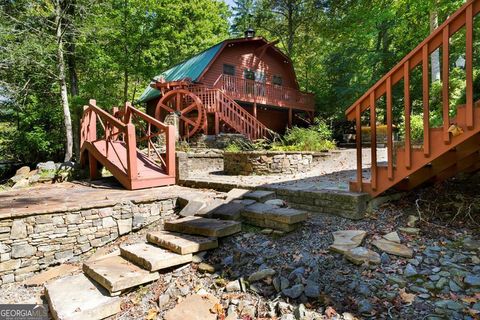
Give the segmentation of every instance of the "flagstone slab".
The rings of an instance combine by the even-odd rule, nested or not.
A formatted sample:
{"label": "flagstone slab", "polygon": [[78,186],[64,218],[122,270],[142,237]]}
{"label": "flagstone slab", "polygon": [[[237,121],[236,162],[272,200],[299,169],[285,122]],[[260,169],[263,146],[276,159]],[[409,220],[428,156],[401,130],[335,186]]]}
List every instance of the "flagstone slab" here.
{"label": "flagstone slab", "polygon": [[357,247],[352,249],[345,251],[344,255],[346,259],[355,264],[360,265],[365,263],[370,264],[379,264],[381,260],[379,254],[375,252],[364,247]]}
{"label": "flagstone slab", "polygon": [[275,206],[262,203],[255,203],[246,207],[245,208],[242,213],[242,217],[247,218],[260,219],[264,219],[267,213],[268,212],[276,209],[279,208]]}
{"label": "flagstone slab", "polygon": [[342,231],[337,231],[332,233],[334,239],[334,243],[329,247],[333,251],[338,252],[343,254],[351,249],[355,248],[361,245],[366,235],[366,231],[360,230],[344,230]]}
{"label": "flagstone slab", "polygon": [[245,207],[245,204],[241,203],[233,202],[228,202],[230,203],[225,203],[219,206],[212,212],[212,216],[219,219],[226,220],[232,220],[237,221],[241,220],[241,214]]}
{"label": "flagstone slab", "polygon": [[383,236],[383,238],[389,241],[391,241],[397,243],[401,243],[401,240],[397,232],[391,232]]}
{"label": "flagstone slab", "polygon": [[226,194],[226,200],[228,201],[236,199],[242,199],[245,195],[251,191],[247,189],[233,188]]}
{"label": "flagstone slab", "polygon": [[222,220],[199,217],[186,217],[179,219],[165,222],[164,228],[168,231],[211,237],[226,237],[241,231],[241,223],[236,221]]}
{"label": "flagstone slab", "polygon": [[179,254],[184,255],[198,252],[216,248],[218,247],[218,242],[217,238],[213,237],[206,237],[183,234],[164,231],[159,231],[155,232],[151,232],[147,234],[147,241],[151,243]]}
{"label": "flagstone slab", "polygon": [[265,217],[267,219],[284,223],[289,224],[293,224],[301,222],[306,221],[308,216],[306,212],[291,208],[276,208],[267,211]]}
{"label": "flagstone slab", "polygon": [[23,283],[23,285],[28,286],[40,286],[53,279],[61,276],[65,276],[81,268],[79,265],[65,264],[61,264],[61,265],[51,268],[26,279]]}
{"label": "flagstone slab", "polygon": [[212,295],[208,294],[202,295],[195,294],[187,297],[172,309],[167,312],[165,316],[165,320],[216,320],[217,318],[216,307],[219,303],[219,299]]}
{"label": "flagstone slab", "polygon": [[243,197],[246,199],[252,199],[256,201],[263,202],[267,201],[268,200],[275,199],[276,196],[274,191],[257,190],[246,193]]}
{"label": "flagstone slab", "polygon": [[83,263],[83,272],[91,278],[96,281],[109,291],[111,295],[115,295],[126,289],[157,280],[159,276],[158,272],[150,272],[141,268],[120,256],[116,256],[107,258]]}
{"label": "flagstone slab", "polygon": [[371,243],[380,250],[390,254],[408,258],[412,258],[413,256],[413,250],[404,245],[384,239],[378,239],[380,240],[375,240]]}
{"label": "flagstone slab", "polygon": [[155,245],[147,243],[137,243],[133,244],[120,246],[121,255],[126,259],[143,268],[150,271],[156,271],[191,262],[192,260],[192,255],[191,253],[183,255],[163,249]]}
{"label": "flagstone slab", "polygon": [[122,300],[118,297],[110,297],[108,291],[83,274],[76,274],[78,275],[69,276],[51,281],[45,285],[45,292],[51,313],[54,319],[69,320],[82,320],[87,319],[94,320],[107,318],[121,311],[120,306]]}

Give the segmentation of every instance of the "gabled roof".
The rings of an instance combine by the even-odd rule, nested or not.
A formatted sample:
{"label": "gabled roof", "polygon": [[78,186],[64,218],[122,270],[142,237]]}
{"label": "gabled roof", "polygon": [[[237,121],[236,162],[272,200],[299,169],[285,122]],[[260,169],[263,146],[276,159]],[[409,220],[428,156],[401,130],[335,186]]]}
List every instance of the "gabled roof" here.
{"label": "gabled roof", "polygon": [[[259,41],[265,44],[268,43],[266,39],[262,37],[256,37],[254,38],[242,38],[225,40],[182,62],[154,77],[155,80],[163,77],[165,81],[176,81],[188,78],[194,82],[198,81],[205,73],[213,62],[227,45],[233,43],[237,43],[251,41]],[[144,103],[160,96],[160,91],[149,86],[148,86],[136,102],[139,103]],[[280,55],[291,64],[291,59],[282,52],[282,51],[275,47],[271,48]],[[296,80],[294,71],[293,75]]]}

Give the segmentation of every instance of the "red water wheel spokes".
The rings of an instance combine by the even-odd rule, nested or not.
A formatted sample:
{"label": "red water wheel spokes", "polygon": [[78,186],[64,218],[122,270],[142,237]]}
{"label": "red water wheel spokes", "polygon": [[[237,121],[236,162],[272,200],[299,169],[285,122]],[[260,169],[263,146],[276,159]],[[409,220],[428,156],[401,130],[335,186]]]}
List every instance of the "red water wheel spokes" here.
{"label": "red water wheel spokes", "polygon": [[206,111],[200,98],[190,91],[183,89],[175,89],[164,94],[158,103],[155,112],[155,118],[160,119],[162,109],[170,113],[176,112],[179,117],[181,123],[180,128],[184,131],[179,133],[185,138],[189,138],[191,137],[200,130],[206,131]]}

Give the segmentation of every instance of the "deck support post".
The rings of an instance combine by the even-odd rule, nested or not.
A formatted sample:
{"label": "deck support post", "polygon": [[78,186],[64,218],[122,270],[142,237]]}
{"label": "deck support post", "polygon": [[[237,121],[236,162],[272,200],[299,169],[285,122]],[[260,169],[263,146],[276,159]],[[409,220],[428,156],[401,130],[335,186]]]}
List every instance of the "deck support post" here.
{"label": "deck support post", "polygon": [[288,127],[290,128],[292,127],[292,123],[293,113],[292,108],[289,108],[288,111]]}
{"label": "deck support post", "polygon": [[99,178],[98,173],[98,163],[95,157],[89,151],[88,155],[89,169],[90,180],[95,180]]}
{"label": "deck support post", "polygon": [[218,112],[215,112],[214,115],[214,120],[215,126],[214,131],[215,129],[215,135],[219,135],[220,131],[219,117]]}
{"label": "deck support post", "polygon": [[257,117],[257,106],[256,102],[254,102],[253,107],[253,115],[256,119]]}

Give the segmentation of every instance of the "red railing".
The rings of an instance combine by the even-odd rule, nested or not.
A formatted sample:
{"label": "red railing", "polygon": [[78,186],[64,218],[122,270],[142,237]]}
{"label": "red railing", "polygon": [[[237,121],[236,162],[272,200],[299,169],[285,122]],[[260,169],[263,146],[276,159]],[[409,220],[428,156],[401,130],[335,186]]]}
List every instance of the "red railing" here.
{"label": "red railing", "polygon": [[[148,149],[148,153],[147,157],[154,162],[159,162],[163,165],[166,175],[175,177],[175,132],[173,127],[164,124],[126,103],[125,108],[119,113],[115,107],[114,112],[117,116],[112,115],[97,106],[95,100],[90,100],[88,105],[84,107],[84,112],[81,124],[81,139],[80,144],[82,148],[87,143],[93,146],[98,142],[105,142],[105,154],[101,155],[115,164],[121,173],[125,174],[128,179],[135,180],[138,178],[137,155],[137,142],[147,141]],[[159,152],[152,139],[162,134],[165,134],[165,148],[164,152]],[[121,147],[126,147],[126,157],[121,156],[123,153],[118,149]],[[134,123],[135,120],[137,127],[142,129],[137,140],[136,127]],[[141,127],[139,123],[141,121],[145,122],[147,126]],[[153,155],[150,150],[154,150]],[[151,129],[155,126],[155,130]]]}
{"label": "red railing", "polygon": [[386,101],[388,180],[394,180],[393,149],[392,87],[400,81],[404,79],[405,153],[402,163],[396,163],[397,169],[409,170],[412,165],[412,148],[410,134],[411,100],[410,89],[410,71],[421,64],[423,75],[423,117],[424,137],[423,148],[425,157],[429,157],[431,147],[430,111],[429,58],[431,53],[440,48],[442,49],[442,68],[443,142],[447,144],[451,141],[449,130],[450,123],[449,114],[450,102],[449,79],[450,71],[449,66],[450,38],[465,26],[466,37],[465,50],[466,90],[466,118],[467,128],[471,129],[474,124],[473,77],[473,28],[474,18],[480,11],[480,0],[470,0],[447,20],[370,89],[346,111],[347,119],[356,121],[357,175],[355,191],[362,191],[362,158],[361,119],[363,113],[368,110],[370,119],[371,149],[371,178],[370,182],[372,190],[377,190],[377,163],[376,126],[377,122],[376,111],[376,104],[378,99],[385,97]]}
{"label": "red railing", "polygon": [[[256,118],[237,103],[226,93],[222,90],[218,89],[212,89],[199,85],[194,85],[189,88],[189,90],[196,94],[201,100],[208,112],[212,112],[235,130],[253,140],[273,137],[274,133],[264,125]],[[215,131],[219,131],[217,127]]]}
{"label": "red railing", "polygon": [[222,90],[235,100],[250,102],[255,102],[261,104],[300,109],[307,111],[315,111],[315,106],[314,95],[309,93],[305,93],[295,89],[278,85],[270,84],[223,74],[215,82],[214,87]]}

